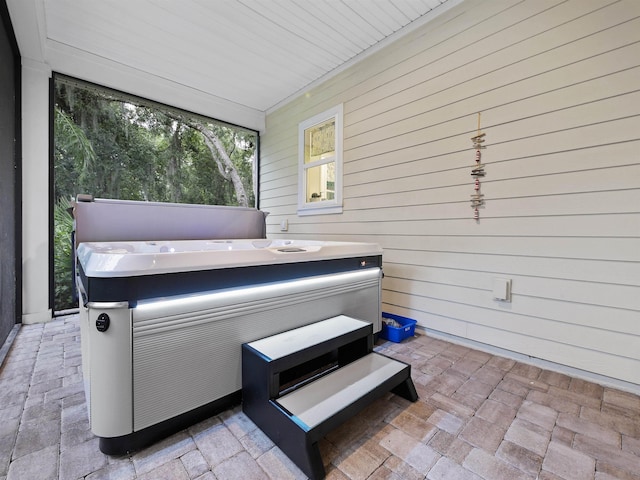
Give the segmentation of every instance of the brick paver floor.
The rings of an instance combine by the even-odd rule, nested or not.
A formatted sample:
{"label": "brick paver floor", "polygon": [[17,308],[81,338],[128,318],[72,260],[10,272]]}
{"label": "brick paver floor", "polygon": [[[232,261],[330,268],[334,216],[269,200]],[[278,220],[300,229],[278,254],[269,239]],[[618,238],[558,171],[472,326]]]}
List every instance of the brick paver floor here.
{"label": "brick paver floor", "polygon": [[[486,479],[490,480],[513,479],[640,480],[640,397],[575,378],[418,334],[400,344],[378,342],[377,351],[410,363],[420,399],[416,404],[389,394],[328,435],[321,443],[328,479]],[[305,475],[236,407],[188,428],[140,452],[125,457],[109,457],[99,452],[97,440],[89,429],[81,372],[79,328],[77,316],[68,316],[46,324],[22,326],[0,372],[0,480],[196,479],[201,480],[305,479]]]}

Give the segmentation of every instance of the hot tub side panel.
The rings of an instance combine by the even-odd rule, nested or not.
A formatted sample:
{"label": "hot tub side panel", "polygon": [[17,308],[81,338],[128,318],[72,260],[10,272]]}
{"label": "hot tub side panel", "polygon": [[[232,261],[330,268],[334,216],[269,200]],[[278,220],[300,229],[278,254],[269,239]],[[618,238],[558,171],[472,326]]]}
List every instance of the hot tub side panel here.
{"label": "hot tub side panel", "polygon": [[[80,305],[80,321],[83,376],[91,430],[98,437],[116,437],[130,433],[133,429],[132,378],[132,340],[131,311],[126,303],[115,303],[90,303],[86,306]],[[103,327],[108,322],[107,328]]]}
{"label": "hot tub side panel", "polygon": [[319,276],[319,283],[282,282],[278,289],[250,288],[242,289],[231,296],[215,295],[205,298],[205,303],[199,303],[196,311],[179,303],[164,305],[162,315],[155,315],[138,308],[132,309],[133,325],[133,408],[134,431],[141,430],[241,390],[241,344],[341,314],[372,322],[376,332],[380,329],[380,308],[381,269],[369,268],[356,274],[348,273]]}

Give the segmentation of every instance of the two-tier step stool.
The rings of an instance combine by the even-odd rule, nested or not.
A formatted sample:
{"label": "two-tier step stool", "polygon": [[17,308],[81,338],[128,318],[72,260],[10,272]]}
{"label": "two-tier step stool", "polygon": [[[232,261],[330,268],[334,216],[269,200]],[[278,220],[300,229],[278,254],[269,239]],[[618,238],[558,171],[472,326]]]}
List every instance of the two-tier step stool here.
{"label": "two-tier step stool", "polygon": [[415,402],[418,397],[410,375],[410,365],[373,352],[373,331],[370,323],[341,315],[242,345],[242,386],[243,410],[306,475],[315,480],[324,478],[325,471],[317,442],[332,430],[389,391]]}

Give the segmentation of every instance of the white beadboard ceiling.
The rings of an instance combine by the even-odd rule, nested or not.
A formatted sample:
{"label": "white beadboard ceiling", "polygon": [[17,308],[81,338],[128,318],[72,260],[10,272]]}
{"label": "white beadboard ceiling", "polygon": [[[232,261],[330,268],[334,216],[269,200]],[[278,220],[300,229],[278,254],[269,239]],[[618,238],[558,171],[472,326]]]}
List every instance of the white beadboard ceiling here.
{"label": "white beadboard ceiling", "polygon": [[22,56],[49,65],[53,71],[65,71],[65,62],[55,62],[59,58],[90,58],[93,63],[103,61],[164,79],[263,113],[302,92],[312,84],[355,62],[385,43],[422,24],[451,7],[458,0],[83,0],[7,0]]}

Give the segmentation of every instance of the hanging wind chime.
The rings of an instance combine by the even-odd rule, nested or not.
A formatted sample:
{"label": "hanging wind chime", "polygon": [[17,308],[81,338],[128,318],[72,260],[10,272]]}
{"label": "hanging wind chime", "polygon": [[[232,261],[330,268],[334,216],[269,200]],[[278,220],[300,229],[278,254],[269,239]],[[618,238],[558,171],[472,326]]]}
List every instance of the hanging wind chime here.
{"label": "hanging wind chime", "polygon": [[481,192],[481,184],[480,179],[485,176],[484,166],[482,163],[482,154],[481,150],[487,148],[483,144],[485,141],[485,133],[481,133],[480,125],[481,114],[478,112],[478,127],[476,136],[471,138],[475,152],[475,165],[472,167],[471,176],[475,179],[474,184],[474,192],[471,196],[471,206],[474,210],[474,219],[479,221],[479,207],[484,206],[484,196]]}

